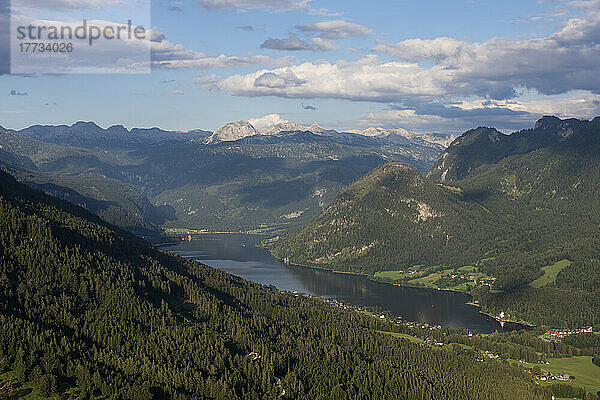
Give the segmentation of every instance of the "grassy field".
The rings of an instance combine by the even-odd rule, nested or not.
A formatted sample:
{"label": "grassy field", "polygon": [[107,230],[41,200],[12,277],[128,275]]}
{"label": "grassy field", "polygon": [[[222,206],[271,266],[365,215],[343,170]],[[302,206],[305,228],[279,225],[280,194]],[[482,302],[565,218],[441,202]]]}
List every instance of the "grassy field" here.
{"label": "grassy field", "polygon": [[402,279],[407,275],[404,271],[398,270],[394,271],[380,271],[375,273],[375,277],[393,281],[396,281]]}
{"label": "grassy field", "polygon": [[418,277],[422,276],[423,270],[427,267],[420,265],[413,265],[415,266],[409,267],[405,270],[398,270],[382,271],[376,272],[374,276],[385,280],[394,281],[404,280],[409,279],[412,277]]}
{"label": "grassy field", "polygon": [[[466,292],[471,288],[481,285],[482,279],[487,281],[491,278],[479,272],[477,267],[473,266],[464,266],[456,269],[445,266],[429,266],[415,265],[404,270],[382,271],[375,272],[374,278],[390,283],[402,284],[410,286],[424,287],[434,289],[442,289]],[[459,277],[458,279],[451,278],[452,276]]]}
{"label": "grassy field", "polygon": [[566,358],[547,360],[551,363],[543,368],[549,371],[547,372],[556,373],[565,372],[572,376],[576,376],[572,383],[576,386],[583,387],[587,392],[597,393],[600,389],[600,368],[592,363],[592,357],[586,356],[579,357]]}
{"label": "grassy field", "polygon": [[570,261],[565,259],[558,262],[552,265],[547,266],[543,268],[544,272],[544,275],[530,283],[530,287],[539,288],[547,285],[551,283],[555,282],[558,275],[563,269],[571,265],[573,263]]}
{"label": "grassy field", "polygon": [[422,278],[416,279],[409,282],[418,282],[416,281],[423,282],[436,282],[442,277],[442,273],[439,273],[435,272],[437,273],[433,273]]}
{"label": "grassy field", "polygon": [[[568,383],[578,387],[584,388],[587,392],[596,393],[600,390],[600,368],[592,363],[592,357],[588,356],[580,356],[576,357],[553,359],[549,359],[550,365],[524,363],[519,365],[530,367],[538,367],[554,375],[561,373],[566,373],[576,378],[569,381]],[[541,382],[542,384],[549,385],[557,381],[550,381],[548,382]],[[511,360],[511,362],[518,363],[517,361]]]}
{"label": "grassy field", "polygon": [[414,343],[423,343],[423,340],[414,336],[413,336],[406,334],[394,332],[376,331],[383,334],[394,336],[393,337],[405,339],[410,341]]}

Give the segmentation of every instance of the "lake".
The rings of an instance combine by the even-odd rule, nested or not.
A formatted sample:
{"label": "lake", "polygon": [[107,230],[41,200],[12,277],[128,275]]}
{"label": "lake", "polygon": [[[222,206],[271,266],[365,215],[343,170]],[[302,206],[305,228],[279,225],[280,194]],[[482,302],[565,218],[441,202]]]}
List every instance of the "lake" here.
{"label": "lake", "polygon": [[498,321],[479,312],[477,307],[466,304],[471,297],[462,293],[396,286],[373,281],[363,276],[344,274],[298,266],[288,265],[273,258],[267,250],[255,246],[262,237],[239,234],[206,234],[192,240],[162,246],[163,249],[174,252],[186,258],[190,258],[226,272],[263,285],[273,285],[283,291],[298,292],[328,298],[334,298],[342,302],[357,306],[377,307],[389,311],[405,320],[455,328],[462,328],[484,333],[509,331],[523,328],[520,324],[505,323],[501,325]]}

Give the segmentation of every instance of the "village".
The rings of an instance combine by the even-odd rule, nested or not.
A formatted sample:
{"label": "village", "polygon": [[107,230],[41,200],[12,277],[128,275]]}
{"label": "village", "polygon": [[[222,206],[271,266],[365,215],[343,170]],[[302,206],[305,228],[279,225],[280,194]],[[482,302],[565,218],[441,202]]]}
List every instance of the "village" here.
{"label": "village", "polygon": [[478,267],[472,266],[465,266],[458,268],[451,268],[444,266],[431,267],[416,265],[405,270],[387,271],[380,271],[375,273],[374,278],[378,280],[403,286],[410,286],[423,287],[441,290],[450,290],[462,292],[470,292],[473,288],[481,286],[492,287],[496,281],[495,277],[489,276],[479,271]]}
{"label": "village", "polygon": [[546,331],[545,335],[553,336],[562,337],[570,335],[588,333],[593,333],[593,328],[591,327],[587,327],[589,328],[573,329],[555,329]]}
{"label": "village", "polygon": [[562,372],[555,375],[547,371],[543,370],[540,371],[542,372],[537,372],[537,373],[530,370],[530,373],[532,373],[536,379],[540,380],[541,381],[552,381],[552,380],[565,382],[575,378],[569,375],[569,374]]}
{"label": "village", "polygon": [[[450,337],[454,334],[446,332],[441,326],[409,321],[405,321],[402,317],[394,316],[362,306],[346,304],[336,299],[318,297],[335,307],[367,314],[378,319],[390,321],[399,326],[404,326],[413,330],[412,334],[389,332],[381,332],[403,339],[408,340],[417,345],[440,348],[458,346],[468,351],[473,351],[477,361],[484,363],[488,360],[509,363],[522,366],[539,384],[566,383],[572,384],[579,382],[570,372],[569,366],[564,365],[552,359],[540,359],[533,361],[527,361],[523,359],[513,359],[509,355],[478,348],[473,340],[477,338],[484,339],[487,335],[468,330],[459,335],[467,341],[458,339],[458,344]],[[578,329],[550,329],[540,336],[543,341],[561,341],[565,336],[593,333],[593,327],[587,327]],[[579,362],[585,362],[584,358],[579,358]]]}

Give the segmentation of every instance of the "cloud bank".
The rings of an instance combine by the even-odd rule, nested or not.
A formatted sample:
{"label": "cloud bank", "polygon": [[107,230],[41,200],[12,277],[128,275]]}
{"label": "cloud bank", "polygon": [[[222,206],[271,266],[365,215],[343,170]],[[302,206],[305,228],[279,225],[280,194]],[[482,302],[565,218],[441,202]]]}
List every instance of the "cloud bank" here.
{"label": "cloud bank", "polygon": [[[521,116],[531,119],[531,113],[542,111],[531,102],[527,103],[516,101],[524,93],[547,96],[579,94],[569,111],[579,110],[575,115],[598,111],[597,102],[600,90],[600,12],[593,11],[580,18],[571,18],[553,33],[545,37],[522,40],[496,38],[483,42],[473,42],[447,37],[431,39],[411,39],[395,43],[379,42],[372,52],[355,61],[321,62],[309,62],[272,69],[264,69],[248,74],[233,75],[217,83],[219,88],[238,96],[274,96],[300,99],[323,98],[373,102],[393,105],[386,115],[409,115],[434,116],[446,119],[502,118],[519,120]],[[301,28],[307,32],[313,32],[323,38],[334,39],[357,33],[357,29],[335,29],[333,24],[326,25],[312,24]],[[466,100],[479,102],[479,106],[471,109],[466,108]],[[550,111],[557,100],[548,100],[546,105]]]}
{"label": "cloud bank", "polygon": [[292,51],[308,50],[315,51],[330,51],[338,48],[334,41],[353,37],[364,36],[372,33],[372,30],[362,25],[341,20],[330,20],[307,25],[296,25],[295,29],[307,38],[301,38],[297,35],[293,34],[286,38],[268,38],[260,47],[264,49]]}

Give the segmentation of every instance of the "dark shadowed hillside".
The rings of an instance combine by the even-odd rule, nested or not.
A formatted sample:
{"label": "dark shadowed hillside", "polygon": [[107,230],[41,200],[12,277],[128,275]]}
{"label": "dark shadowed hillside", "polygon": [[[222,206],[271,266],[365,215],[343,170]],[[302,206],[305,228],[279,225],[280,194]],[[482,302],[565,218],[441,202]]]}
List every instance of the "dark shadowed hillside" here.
{"label": "dark shadowed hillside", "polygon": [[375,332],[402,329],[388,322],[332,307],[321,300],[299,297],[247,282],[197,263],[157,250],[136,237],[118,230],[80,208],[25,187],[4,173],[0,175],[0,374],[9,371],[19,385],[26,383],[40,398],[59,394],[64,398],[165,399],[336,399],[340,398],[383,399],[397,398],[430,399],[433,394],[447,398],[491,399],[547,399],[549,394],[532,383],[532,378],[519,368],[495,361],[478,363],[475,354],[456,348],[436,350]]}

